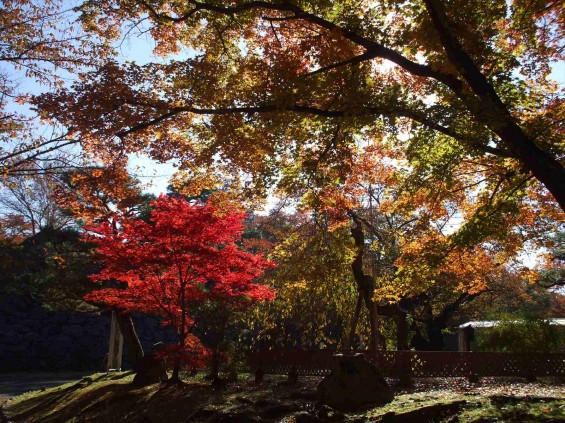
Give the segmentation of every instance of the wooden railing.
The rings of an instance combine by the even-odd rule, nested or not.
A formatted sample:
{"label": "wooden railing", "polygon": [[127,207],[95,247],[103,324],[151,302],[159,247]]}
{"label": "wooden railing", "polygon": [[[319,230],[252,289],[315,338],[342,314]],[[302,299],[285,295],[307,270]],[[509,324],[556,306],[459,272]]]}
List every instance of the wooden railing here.
{"label": "wooden railing", "polygon": [[415,351],[380,351],[376,353],[367,351],[327,350],[273,350],[253,352],[248,355],[248,365],[258,374],[324,375],[330,373],[332,365],[332,356],[337,353],[346,354],[362,353],[369,361],[378,366],[385,377],[405,379],[431,377],[462,377],[517,376],[529,378],[548,376],[556,376],[565,377],[565,353],[505,353],[483,352],[437,352]]}

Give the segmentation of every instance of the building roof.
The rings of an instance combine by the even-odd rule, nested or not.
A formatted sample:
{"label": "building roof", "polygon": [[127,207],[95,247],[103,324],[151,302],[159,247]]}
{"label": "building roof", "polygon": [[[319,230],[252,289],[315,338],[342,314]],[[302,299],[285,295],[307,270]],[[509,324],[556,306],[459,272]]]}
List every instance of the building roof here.
{"label": "building roof", "polygon": [[[489,327],[493,327],[498,325],[502,321],[495,320],[490,321],[471,321],[458,326],[458,328],[472,327],[474,328]],[[551,319],[543,319],[548,321],[552,325],[560,325],[565,326],[565,318],[553,318]]]}

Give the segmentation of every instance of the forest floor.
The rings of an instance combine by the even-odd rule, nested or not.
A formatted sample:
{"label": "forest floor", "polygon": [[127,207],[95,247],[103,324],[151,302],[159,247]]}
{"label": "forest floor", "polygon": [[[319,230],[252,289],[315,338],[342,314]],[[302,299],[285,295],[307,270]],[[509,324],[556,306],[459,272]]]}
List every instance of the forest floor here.
{"label": "forest floor", "polygon": [[565,385],[562,380],[542,380],[530,383],[507,379],[481,379],[480,383],[470,384],[464,379],[419,379],[410,389],[395,387],[396,399],[385,406],[354,413],[343,414],[325,407],[315,408],[315,389],[320,378],[302,378],[297,385],[288,385],[282,377],[268,377],[262,384],[256,385],[250,375],[244,375],[239,381],[220,388],[214,388],[200,376],[186,378],[183,385],[156,384],[143,388],[135,388],[129,385],[134,375],[126,373],[98,373],[64,385],[26,393],[9,399],[0,415],[0,422],[137,422],[144,423],[171,422],[251,423],[390,422],[565,422]]}

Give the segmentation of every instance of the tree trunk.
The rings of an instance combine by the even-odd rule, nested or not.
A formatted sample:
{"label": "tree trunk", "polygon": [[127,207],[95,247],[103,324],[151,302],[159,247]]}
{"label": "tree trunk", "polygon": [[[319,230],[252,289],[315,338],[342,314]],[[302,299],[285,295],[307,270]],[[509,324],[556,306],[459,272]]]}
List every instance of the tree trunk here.
{"label": "tree trunk", "polygon": [[378,319],[376,305],[372,297],[375,287],[375,283],[372,276],[365,274],[363,267],[363,257],[365,246],[365,240],[363,228],[361,223],[353,214],[352,219],[354,224],[351,229],[351,234],[354,239],[357,250],[357,254],[351,265],[354,278],[356,282],[359,293],[363,298],[366,307],[369,313],[370,329],[370,342],[369,349],[377,352],[379,343],[378,336]]}
{"label": "tree trunk", "polygon": [[180,359],[175,357],[175,361],[172,374],[170,380],[169,378],[169,383],[180,383]]}
{"label": "tree trunk", "polygon": [[105,371],[109,371],[112,369],[116,369],[120,370],[122,367],[122,356],[123,340],[123,336],[119,327],[118,318],[118,312],[114,311],[113,310],[112,314],[110,330],[109,345],[106,363],[105,367]]}
{"label": "tree trunk", "polygon": [[531,139],[525,135],[520,127],[511,121],[504,129],[496,132],[507,144],[513,148],[524,165],[539,181],[543,183],[548,190],[554,197],[560,205],[561,209],[565,211],[565,169],[559,162],[544,151],[537,147]]}
{"label": "tree trunk", "polygon": [[220,369],[223,363],[223,354],[226,348],[226,336],[228,323],[232,314],[228,307],[223,307],[218,304],[208,311],[209,314],[205,316],[206,320],[206,335],[203,340],[211,352],[207,377],[214,383],[220,381]]}
{"label": "tree trunk", "polygon": [[406,319],[405,313],[395,316],[396,331],[397,345],[397,350],[401,351],[409,349],[408,339],[409,333],[409,328]]}
{"label": "tree trunk", "polygon": [[443,320],[436,321],[435,318],[428,327],[428,333],[429,345],[428,347],[430,351],[442,351],[444,346],[443,334],[442,332],[447,326],[446,322]]}
{"label": "tree trunk", "polygon": [[132,320],[130,314],[123,314],[119,312],[116,312],[116,315],[119,327],[122,334],[129,353],[132,364],[135,370],[140,359],[144,356],[144,352],[140,341],[138,337]]}
{"label": "tree trunk", "polygon": [[372,299],[372,293],[374,290],[374,286],[373,289],[367,290],[365,292],[365,303],[367,308],[369,312],[370,334],[370,341],[369,350],[374,351],[379,350],[379,333],[378,322],[377,307],[376,303]]}
{"label": "tree trunk", "polygon": [[359,320],[362,304],[363,306],[363,298],[361,294],[359,294],[357,301],[353,318],[348,338],[346,341],[345,348],[348,349],[353,348],[355,335],[357,326]]}
{"label": "tree trunk", "polygon": [[210,371],[209,376],[210,380],[215,381],[219,379],[220,357],[220,351],[218,350],[213,350],[212,353],[210,365]]}
{"label": "tree trunk", "polygon": [[411,346],[417,350],[424,351],[442,351],[444,344],[442,331],[447,328],[447,318],[441,317],[433,317],[427,320],[423,323],[426,333],[422,335],[422,330],[413,325],[413,329],[415,329],[416,333],[411,342]]}

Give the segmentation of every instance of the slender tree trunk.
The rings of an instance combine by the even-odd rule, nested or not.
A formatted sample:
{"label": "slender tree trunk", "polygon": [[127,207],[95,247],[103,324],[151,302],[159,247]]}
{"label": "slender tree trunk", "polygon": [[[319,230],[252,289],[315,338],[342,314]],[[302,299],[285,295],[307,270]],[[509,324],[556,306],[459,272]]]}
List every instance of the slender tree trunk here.
{"label": "slender tree trunk", "polygon": [[412,345],[416,350],[423,351],[442,351],[444,344],[442,331],[447,326],[437,321],[432,320],[425,323],[425,331],[428,333],[422,334],[420,330],[416,329],[416,334],[412,341]]}
{"label": "slender tree trunk", "polygon": [[116,312],[117,321],[127,347],[134,370],[135,370],[140,359],[144,356],[144,352],[140,341],[138,337],[132,320],[130,314],[124,314]]}
{"label": "slender tree trunk", "polygon": [[362,304],[363,306],[363,298],[361,294],[359,294],[358,297],[353,318],[348,338],[346,341],[345,348],[348,349],[353,348],[354,343],[354,339],[360,315]]}
{"label": "slender tree trunk", "polygon": [[123,337],[120,330],[117,316],[118,312],[114,311],[112,313],[110,330],[109,345],[107,359],[105,369],[106,371],[110,371],[110,369],[122,369],[122,359]]}
{"label": "slender tree trunk", "polygon": [[362,295],[366,307],[369,313],[370,327],[370,342],[369,349],[373,351],[378,351],[378,319],[376,305],[372,297],[375,287],[375,283],[373,277],[365,273],[363,267],[363,257],[365,246],[365,240],[363,228],[361,223],[353,214],[352,219],[354,224],[351,230],[351,234],[354,239],[357,250],[357,254],[351,266],[352,270],[360,295]]}
{"label": "slender tree trunk", "polygon": [[220,368],[223,362],[222,354],[225,352],[225,341],[228,323],[231,314],[229,309],[221,306],[215,308],[213,320],[209,319],[208,323],[209,327],[208,333],[209,335],[208,342],[209,348],[212,352],[209,364],[209,372],[208,376],[213,383],[220,381]]}
{"label": "slender tree trunk", "polygon": [[[118,311],[116,314],[117,321],[125,343],[128,349],[134,370],[136,371],[139,360],[145,355],[140,341],[138,337],[132,320],[130,314],[123,314]],[[111,222],[113,234],[117,234],[118,230],[115,218]]]}
{"label": "slender tree trunk", "polygon": [[365,296],[365,303],[369,313],[370,333],[370,341],[369,350],[374,351],[379,350],[379,337],[378,320],[377,307],[376,303],[372,299],[372,295],[371,295],[375,288],[368,290],[366,290]]}
{"label": "slender tree trunk", "polygon": [[181,383],[180,375],[181,361],[180,355],[184,349],[186,336],[183,331],[181,334],[178,334],[178,346],[179,350],[174,360],[173,369],[171,377],[169,380],[169,383]]}

